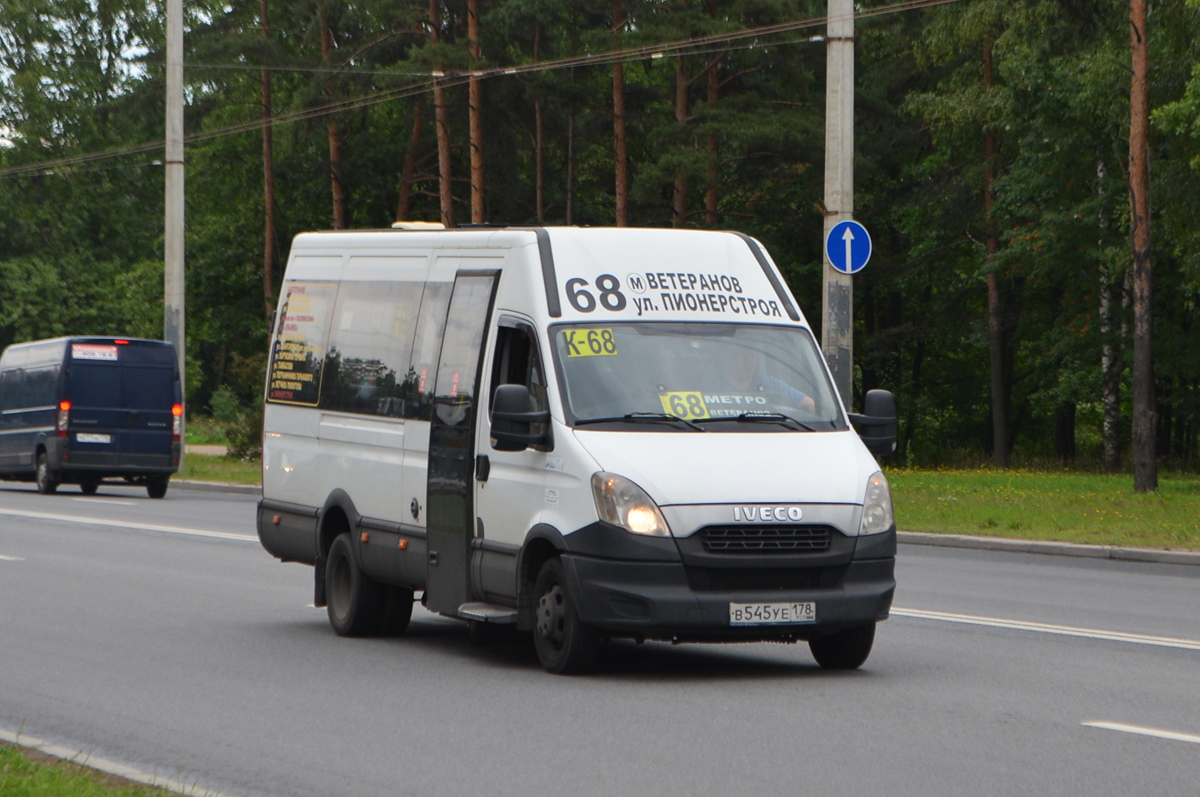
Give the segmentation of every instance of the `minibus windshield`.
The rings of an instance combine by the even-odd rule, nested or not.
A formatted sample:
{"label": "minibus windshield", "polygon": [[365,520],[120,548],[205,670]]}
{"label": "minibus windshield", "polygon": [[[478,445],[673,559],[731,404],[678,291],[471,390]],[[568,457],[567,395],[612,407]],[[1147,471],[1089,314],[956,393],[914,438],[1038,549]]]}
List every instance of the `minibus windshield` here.
{"label": "minibus windshield", "polygon": [[632,423],[647,431],[829,431],[847,428],[811,334],[804,328],[785,326],[709,323],[625,322],[606,324],[557,325],[551,328],[553,349],[566,406],[575,425]]}

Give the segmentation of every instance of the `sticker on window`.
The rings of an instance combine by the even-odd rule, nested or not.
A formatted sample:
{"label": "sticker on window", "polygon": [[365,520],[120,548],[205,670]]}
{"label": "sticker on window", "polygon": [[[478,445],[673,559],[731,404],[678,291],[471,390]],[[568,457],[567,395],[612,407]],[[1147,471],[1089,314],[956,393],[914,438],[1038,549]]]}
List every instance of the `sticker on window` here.
{"label": "sticker on window", "polygon": [[72,344],[72,358],[78,360],[89,360],[110,361],[114,362],[118,360],[118,347],[114,345],[82,344]]}
{"label": "sticker on window", "polygon": [[561,332],[562,339],[568,358],[599,356],[612,356],[618,354],[614,336],[611,329],[579,329],[571,329]]}
{"label": "sticker on window", "polygon": [[658,394],[665,412],[686,420],[709,418],[709,412],[702,393],[695,391],[674,391]]}

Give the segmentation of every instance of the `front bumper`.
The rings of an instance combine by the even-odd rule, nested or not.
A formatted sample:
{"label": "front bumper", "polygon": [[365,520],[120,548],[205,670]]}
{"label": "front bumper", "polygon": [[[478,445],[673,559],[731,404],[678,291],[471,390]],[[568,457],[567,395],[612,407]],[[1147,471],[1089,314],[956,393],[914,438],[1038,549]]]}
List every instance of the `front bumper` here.
{"label": "front bumper", "polygon": [[[577,597],[577,609],[583,622],[614,635],[685,641],[793,640],[806,639],[888,618],[894,592],[895,531],[856,540],[847,538],[851,552],[847,556],[784,567],[703,567],[686,555],[676,561],[639,561],[619,560],[571,552],[562,556],[572,594]],[[729,615],[729,603],[773,603],[815,601],[817,622],[810,624],[731,626]]]}

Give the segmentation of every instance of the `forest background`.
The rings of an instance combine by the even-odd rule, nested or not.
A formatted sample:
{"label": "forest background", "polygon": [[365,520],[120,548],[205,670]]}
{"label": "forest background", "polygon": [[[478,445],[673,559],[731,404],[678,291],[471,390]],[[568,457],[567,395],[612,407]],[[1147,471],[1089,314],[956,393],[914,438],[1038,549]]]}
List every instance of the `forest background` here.
{"label": "forest background", "polygon": [[[824,0],[288,0],[187,0],[185,57],[188,413],[253,416],[261,401],[269,325],[291,237],[301,230],[388,226],[396,219],[486,223],[669,226],[742,230],[765,242],[812,322],[820,316],[825,87]],[[855,406],[865,390],[881,386],[896,393],[900,416],[899,464],[928,466],[996,463],[1120,470],[1129,466],[1132,305],[1129,181],[1130,5],[1119,0],[961,0],[930,8],[862,2],[856,22],[855,215],[872,233],[875,254],[855,280]],[[5,0],[0,11],[0,344],[67,334],[162,336],[164,21],[163,4],[141,0]],[[1200,0],[1160,0],[1148,18],[1157,452],[1165,467],[1196,471],[1200,464]],[[1000,377],[1006,430],[997,440],[990,385],[993,367]],[[999,338],[989,339],[989,276],[999,301]]]}

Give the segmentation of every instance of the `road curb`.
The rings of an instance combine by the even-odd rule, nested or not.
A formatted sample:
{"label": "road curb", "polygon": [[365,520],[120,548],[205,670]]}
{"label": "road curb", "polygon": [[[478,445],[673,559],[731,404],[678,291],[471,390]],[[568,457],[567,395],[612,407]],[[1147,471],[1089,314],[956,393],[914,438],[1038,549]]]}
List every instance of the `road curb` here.
{"label": "road curb", "polygon": [[69,748],[49,743],[45,740],[16,731],[0,727],[0,740],[16,747],[34,750],[64,761],[121,778],[134,783],[147,785],[190,797],[231,797],[226,794],[208,789],[198,782],[189,783],[178,779],[158,775],[114,761],[96,756],[84,750]]}
{"label": "road curb", "polygon": [[262,490],[261,486],[233,483],[196,481],[190,480],[173,479],[169,482],[172,488],[177,489],[210,492],[222,492],[261,496]]}
{"label": "road curb", "polygon": [[898,531],[898,542],[905,544],[1023,553],[1066,556],[1136,562],[1200,566],[1200,552],[1174,551],[1054,542],[903,531]]}

